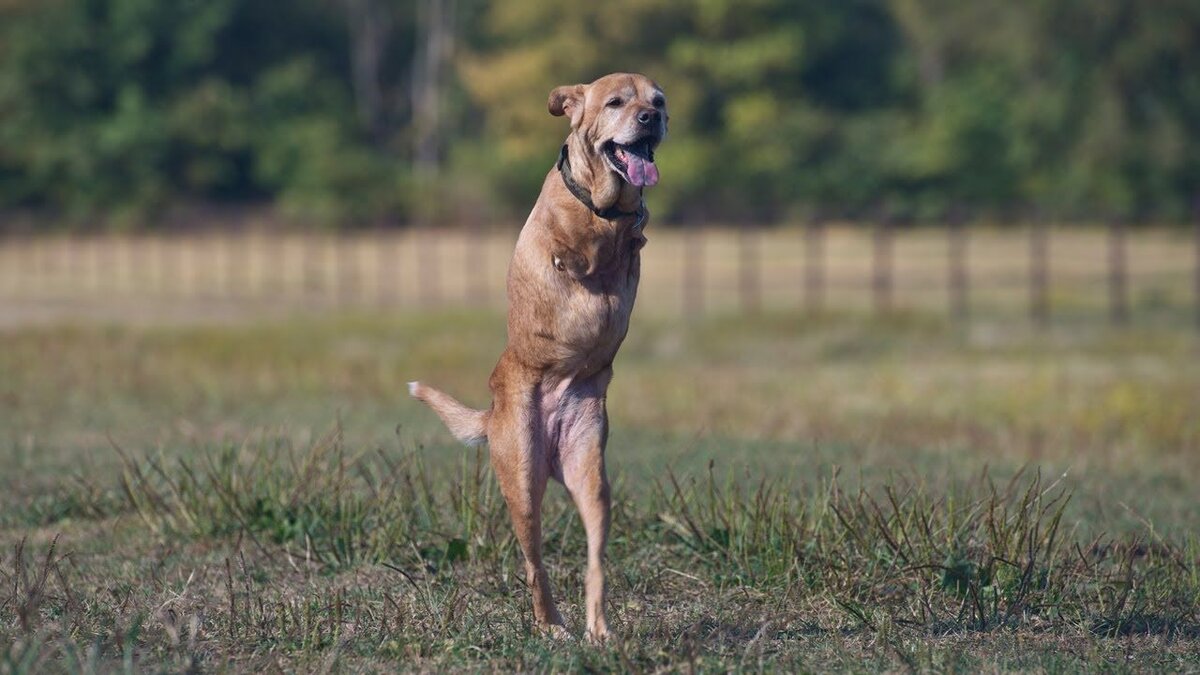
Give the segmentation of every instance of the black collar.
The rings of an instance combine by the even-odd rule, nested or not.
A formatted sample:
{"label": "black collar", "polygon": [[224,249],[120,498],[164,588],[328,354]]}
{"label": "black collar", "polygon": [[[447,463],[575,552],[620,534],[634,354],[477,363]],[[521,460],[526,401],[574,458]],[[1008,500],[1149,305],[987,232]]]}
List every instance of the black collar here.
{"label": "black collar", "polygon": [[636,217],[640,219],[643,215],[643,208],[639,206],[638,210],[633,212],[620,211],[615,205],[603,210],[597,210],[592,200],[590,191],[574,180],[570,167],[568,146],[564,144],[561,149],[557,167],[568,190],[583,204],[596,215],[607,220],[613,220],[624,217]]}

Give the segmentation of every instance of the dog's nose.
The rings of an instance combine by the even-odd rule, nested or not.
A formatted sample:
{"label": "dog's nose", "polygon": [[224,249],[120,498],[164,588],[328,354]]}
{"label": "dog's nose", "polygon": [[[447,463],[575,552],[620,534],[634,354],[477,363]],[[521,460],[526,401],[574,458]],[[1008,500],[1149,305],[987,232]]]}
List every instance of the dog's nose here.
{"label": "dog's nose", "polygon": [[656,110],[650,109],[645,109],[638,113],[637,118],[638,122],[643,125],[649,125],[658,122],[660,113]]}

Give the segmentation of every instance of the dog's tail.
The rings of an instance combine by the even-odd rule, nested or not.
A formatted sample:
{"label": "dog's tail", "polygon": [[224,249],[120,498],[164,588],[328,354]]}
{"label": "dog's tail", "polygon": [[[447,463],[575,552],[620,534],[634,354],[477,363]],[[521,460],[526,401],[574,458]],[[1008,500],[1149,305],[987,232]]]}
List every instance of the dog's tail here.
{"label": "dog's tail", "polygon": [[470,446],[480,445],[486,441],[488,420],[490,416],[490,410],[476,410],[467,407],[452,397],[438,390],[415,381],[408,383],[410,395],[425,403],[435,411],[453,435],[461,442]]}

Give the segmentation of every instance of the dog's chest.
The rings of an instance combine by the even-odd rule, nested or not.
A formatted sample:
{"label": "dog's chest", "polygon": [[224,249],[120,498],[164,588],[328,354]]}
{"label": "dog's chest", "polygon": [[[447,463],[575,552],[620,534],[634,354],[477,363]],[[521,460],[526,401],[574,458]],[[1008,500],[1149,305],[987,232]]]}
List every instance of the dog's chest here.
{"label": "dog's chest", "polygon": [[590,284],[600,287],[596,290],[611,292],[631,288],[635,291],[640,273],[640,249],[645,245],[645,239],[641,232],[641,221],[631,226],[625,227],[611,233],[604,233],[595,237],[594,240],[585,245],[586,257],[584,270],[575,270],[573,277],[586,285]]}
{"label": "dog's chest", "polygon": [[569,265],[557,265],[565,275],[575,301],[582,300],[580,309],[587,313],[598,312],[611,318],[615,315],[627,315],[631,311],[640,277],[640,251],[646,242],[639,223],[636,227],[626,227],[605,236],[596,236],[593,240],[583,244]]}
{"label": "dog's chest", "polygon": [[627,332],[640,278],[640,250],[645,242],[639,227],[626,227],[609,237],[598,237],[577,253],[570,266],[564,262],[556,263],[561,301],[556,313],[556,333],[561,344],[568,346],[569,356],[579,359],[581,368],[600,367],[611,361]]}

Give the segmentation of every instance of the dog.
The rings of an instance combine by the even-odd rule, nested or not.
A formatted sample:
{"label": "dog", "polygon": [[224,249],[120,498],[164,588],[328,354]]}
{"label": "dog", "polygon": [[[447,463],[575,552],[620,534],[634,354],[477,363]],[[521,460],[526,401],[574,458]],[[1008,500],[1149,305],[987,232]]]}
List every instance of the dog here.
{"label": "dog", "polygon": [[596,643],[609,638],[605,609],[604,556],[610,524],[611,496],[604,463],[608,431],[606,392],[613,375],[612,363],[626,335],[640,277],[640,257],[648,215],[642,190],[659,182],[653,153],[667,133],[668,117],[665,94],[652,80],[640,74],[614,73],[585,84],[558,87],[549,94],[549,114],[570,118],[570,132],[519,236],[507,275],[508,342],[488,382],[493,400],[488,410],[472,410],[443,392],[415,381],[409,384],[410,394],[430,406],[457,439],[468,444],[488,443],[491,462],[522,551],[537,625],[554,634],[568,635],[555,603],[542,558],[541,503],[550,477],[566,486],[581,516],[587,537],[586,637]]}

